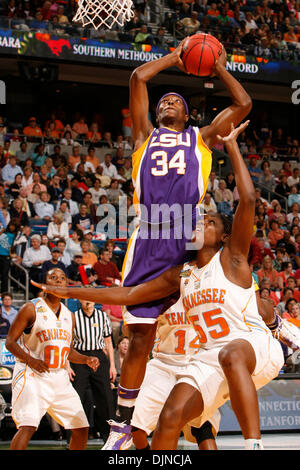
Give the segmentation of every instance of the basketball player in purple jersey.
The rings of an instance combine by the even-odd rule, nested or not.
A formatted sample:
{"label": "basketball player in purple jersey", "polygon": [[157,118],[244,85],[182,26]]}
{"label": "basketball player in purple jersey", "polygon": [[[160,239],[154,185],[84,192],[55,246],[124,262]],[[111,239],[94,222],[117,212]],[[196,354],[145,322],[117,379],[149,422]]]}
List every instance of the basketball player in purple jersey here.
{"label": "basketball player in purple jersey", "polygon": [[[200,129],[191,126],[185,129],[189,114],[187,104],[182,96],[171,92],[161,98],[157,107],[157,126],[155,130],[148,119],[149,105],[147,82],[165,69],[175,66],[184,71],[181,55],[183,42],[172,53],[139,67],[133,71],[130,81],[130,108],[134,146],[132,178],[135,184],[134,203],[138,209],[141,223],[131,237],[123,266],[122,286],[134,286],[155,278],[171,267],[187,261],[186,243],[190,241],[196,218],[196,208],[204,196],[211,168],[211,150],[217,141],[217,135],[224,136],[228,135],[231,129],[231,122],[235,126],[247,116],[252,106],[250,97],[241,85],[226,69],[226,53],[224,49],[213,70],[213,75],[220,79],[226,88],[232,100],[231,105],[218,114],[211,124]],[[144,377],[147,359],[152,348],[155,336],[158,316],[177,300],[178,296],[168,297],[170,293],[166,290],[166,299],[140,305],[128,307],[124,314],[124,321],[128,327],[130,338],[128,351],[122,365],[118,395],[117,418],[111,425],[111,434],[103,450],[125,450],[131,447],[132,441],[130,423],[134,408],[134,404]],[[88,288],[78,292],[79,298],[93,301],[98,292]],[[191,208],[188,217],[184,217],[185,207]]]}

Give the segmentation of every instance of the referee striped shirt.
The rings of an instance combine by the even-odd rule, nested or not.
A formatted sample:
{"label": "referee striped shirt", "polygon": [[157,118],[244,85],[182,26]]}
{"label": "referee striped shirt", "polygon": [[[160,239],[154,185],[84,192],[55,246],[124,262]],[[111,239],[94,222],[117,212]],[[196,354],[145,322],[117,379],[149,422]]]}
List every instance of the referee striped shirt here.
{"label": "referee striped shirt", "polygon": [[74,313],[75,317],[75,323],[73,343],[74,350],[85,351],[102,350],[105,346],[104,338],[111,336],[112,332],[111,323],[109,318],[106,313],[96,308],[91,316],[86,315],[81,308]]}

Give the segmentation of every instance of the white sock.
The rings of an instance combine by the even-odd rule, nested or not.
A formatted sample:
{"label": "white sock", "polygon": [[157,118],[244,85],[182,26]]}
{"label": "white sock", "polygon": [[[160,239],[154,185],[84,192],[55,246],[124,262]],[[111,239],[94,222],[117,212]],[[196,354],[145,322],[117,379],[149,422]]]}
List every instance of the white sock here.
{"label": "white sock", "polygon": [[261,450],[265,449],[263,447],[262,440],[260,439],[246,439],[244,440],[245,446],[245,450]]}

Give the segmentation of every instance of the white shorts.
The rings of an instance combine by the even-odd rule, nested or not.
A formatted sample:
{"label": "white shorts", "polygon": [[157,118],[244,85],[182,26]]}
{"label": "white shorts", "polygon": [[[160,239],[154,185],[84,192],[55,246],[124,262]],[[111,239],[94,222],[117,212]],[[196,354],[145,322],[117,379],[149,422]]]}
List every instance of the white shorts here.
{"label": "white shorts", "polygon": [[70,382],[66,369],[60,369],[47,373],[39,374],[31,369],[27,365],[20,363],[16,363],[14,370],[12,386],[12,417],[17,427],[26,426],[38,427],[43,416],[47,413],[56,421],[66,429],[72,429],[86,427],[90,427],[82,405],[79,396]]}
{"label": "white shorts", "polygon": [[[229,398],[229,391],[227,381],[218,360],[219,353],[222,347],[208,350],[200,350],[191,360],[185,371],[177,376],[177,383],[187,383],[194,387],[201,393],[204,404],[204,410],[200,421],[205,422],[209,417],[214,415],[215,411],[223,405]],[[252,346],[255,352],[256,358],[256,366],[252,376],[254,384],[257,390],[261,388],[277,376],[284,363],[283,353],[280,343],[270,335],[263,332],[246,332],[239,335],[239,339],[247,340]],[[189,423],[196,427],[199,427],[199,419],[197,418]]]}
{"label": "white shorts", "polygon": [[[145,431],[149,435],[155,428],[161,411],[170,393],[177,382],[177,376],[185,371],[186,365],[181,366],[177,365],[167,364],[154,357],[147,365],[145,376],[139,393],[135,403],[135,407],[131,423],[132,426]],[[213,426],[215,434],[219,431],[220,415],[217,410],[216,415],[209,419]],[[185,432],[186,439],[192,442],[197,442],[190,432]],[[200,420],[196,427],[200,427],[205,422]]]}

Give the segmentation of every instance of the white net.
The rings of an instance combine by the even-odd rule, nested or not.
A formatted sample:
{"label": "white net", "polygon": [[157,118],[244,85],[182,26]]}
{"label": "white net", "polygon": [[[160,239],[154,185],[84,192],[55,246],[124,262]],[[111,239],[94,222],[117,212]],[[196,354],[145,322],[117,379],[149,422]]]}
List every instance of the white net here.
{"label": "white net", "polygon": [[78,8],[73,19],[74,22],[81,22],[83,26],[92,25],[95,29],[99,29],[102,26],[111,29],[114,24],[117,24],[122,27],[126,21],[127,23],[134,16],[133,9],[133,4],[132,0],[78,0]]}

